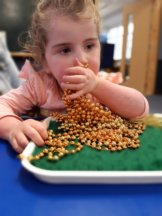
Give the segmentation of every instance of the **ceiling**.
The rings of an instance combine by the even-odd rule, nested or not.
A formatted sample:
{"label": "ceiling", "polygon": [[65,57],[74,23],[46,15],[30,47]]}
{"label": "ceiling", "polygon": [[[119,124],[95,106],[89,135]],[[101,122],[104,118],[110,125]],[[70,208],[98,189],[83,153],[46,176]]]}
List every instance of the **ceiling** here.
{"label": "ceiling", "polygon": [[99,0],[99,6],[101,18],[102,22],[101,29],[103,32],[109,31],[107,30],[115,26],[122,24],[122,13],[123,7],[127,4],[137,1],[138,0]]}

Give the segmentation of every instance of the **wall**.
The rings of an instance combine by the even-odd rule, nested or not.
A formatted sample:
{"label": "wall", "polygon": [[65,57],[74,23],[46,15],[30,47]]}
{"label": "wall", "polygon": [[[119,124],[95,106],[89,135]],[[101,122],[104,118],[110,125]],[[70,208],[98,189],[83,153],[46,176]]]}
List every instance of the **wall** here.
{"label": "wall", "polygon": [[31,17],[32,12],[34,7],[34,0],[0,0],[0,31],[4,30],[5,31],[7,32],[7,43],[10,51],[19,51],[22,49],[21,48],[18,42],[18,37],[24,32],[28,29],[30,23]]}
{"label": "wall", "polygon": [[161,23],[161,28],[160,39],[159,54],[158,59],[157,70],[156,85],[155,93],[158,94],[162,94],[162,84],[161,86],[162,80],[162,25]]}

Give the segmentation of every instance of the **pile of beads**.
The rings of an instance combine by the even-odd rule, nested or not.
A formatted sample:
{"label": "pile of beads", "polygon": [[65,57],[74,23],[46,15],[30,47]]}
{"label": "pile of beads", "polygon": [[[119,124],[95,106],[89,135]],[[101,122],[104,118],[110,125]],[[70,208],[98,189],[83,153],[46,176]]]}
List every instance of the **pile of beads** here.
{"label": "pile of beads", "polygon": [[63,96],[63,100],[65,104],[67,112],[66,114],[61,114],[56,112],[51,115],[57,123],[58,122],[60,126],[58,128],[59,133],[55,133],[52,129],[48,131],[48,138],[45,142],[45,148],[39,153],[30,157],[29,160],[38,160],[46,155],[49,160],[58,160],[64,156],[68,154],[73,154],[82,150],[85,145],[93,148],[99,150],[120,151],[127,148],[138,148],[140,144],[139,135],[142,134],[145,128],[144,124],[141,122],[135,122],[129,121],[113,113],[109,110],[100,104],[93,102],[85,96],[72,100],[67,99],[67,95],[71,92],[69,91],[65,91]]}

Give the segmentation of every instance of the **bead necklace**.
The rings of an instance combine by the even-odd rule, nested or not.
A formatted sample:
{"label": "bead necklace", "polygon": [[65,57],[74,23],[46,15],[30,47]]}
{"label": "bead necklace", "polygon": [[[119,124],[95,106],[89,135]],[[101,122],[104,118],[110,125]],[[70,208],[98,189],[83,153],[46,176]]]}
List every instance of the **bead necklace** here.
{"label": "bead necklace", "polygon": [[[74,154],[82,150],[85,145],[90,147],[99,151],[103,150],[112,151],[120,151],[124,149],[129,148],[135,149],[140,146],[139,135],[143,133],[145,126],[142,122],[137,122],[129,121],[113,113],[109,110],[100,104],[93,102],[85,96],[80,97],[74,100],[67,99],[67,97],[71,92],[70,90],[66,90],[63,96],[63,100],[66,107],[67,112],[65,115],[55,112],[52,115],[53,119],[61,125],[57,128],[60,133],[56,133],[52,130],[48,130],[48,138],[45,142],[45,148],[39,153],[28,158],[30,160],[38,160],[46,155],[49,160],[56,161],[68,154]],[[20,154],[21,160],[24,156]]]}

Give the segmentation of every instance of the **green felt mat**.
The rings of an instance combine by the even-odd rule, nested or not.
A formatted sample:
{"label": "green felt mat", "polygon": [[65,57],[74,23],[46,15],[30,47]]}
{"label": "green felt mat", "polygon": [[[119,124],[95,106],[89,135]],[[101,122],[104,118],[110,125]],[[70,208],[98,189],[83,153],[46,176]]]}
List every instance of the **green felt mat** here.
{"label": "green felt mat", "polygon": [[[121,151],[116,152],[104,151],[98,151],[89,147],[85,146],[81,151],[75,154],[66,155],[66,156],[57,161],[50,161],[45,157],[39,160],[32,161],[32,164],[38,167],[43,169],[54,170],[87,170],[108,171],[137,170],[135,171],[142,170],[162,170],[162,129],[148,126],[140,138],[140,147],[137,149],[125,149]],[[50,129],[54,129],[56,132],[57,123],[53,122],[50,125]],[[36,148],[33,154],[37,153],[42,149]]]}

